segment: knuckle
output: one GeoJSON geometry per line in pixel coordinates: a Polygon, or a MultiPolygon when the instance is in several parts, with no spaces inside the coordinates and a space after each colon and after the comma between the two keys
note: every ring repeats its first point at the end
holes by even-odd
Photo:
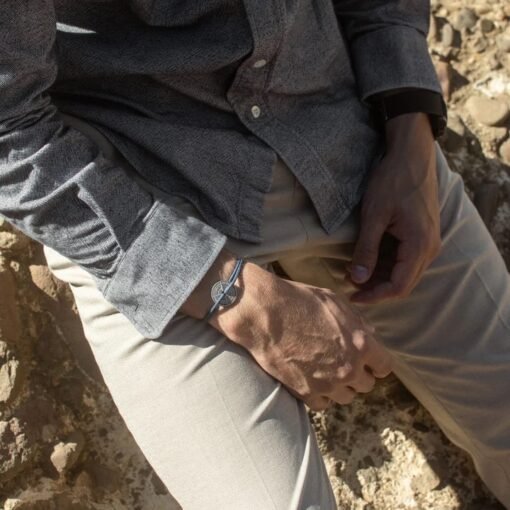
{"type": "Polygon", "coordinates": [[[389,357],[383,361],[378,368],[376,377],[380,378],[384,378],[388,376],[392,372],[393,368],[393,364],[392,360],[389,357]]]}
{"type": "Polygon", "coordinates": [[[315,412],[319,412],[324,410],[328,408],[329,407],[329,403],[327,399],[323,398],[314,398],[316,399],[311,399],[307,402],[306,403],[310,409],[311,410],[315,412]]]}
{"type": "Polygon", "coordinates": [[[355,373],[353,366],[350,364],[346,364],[344,365],[338,369],[338,376],[339,380],[345,383],[348,382],[352,381],[354,379],[355,373]]]}
{"type": "Polygon", "coordinates": [[[356,340],[356,347],[358,351],[362,356],[368,353],[370,349],[370,343],[368,338],[364,332],[361,332],[363,333],[359,335],[356,340]]]}

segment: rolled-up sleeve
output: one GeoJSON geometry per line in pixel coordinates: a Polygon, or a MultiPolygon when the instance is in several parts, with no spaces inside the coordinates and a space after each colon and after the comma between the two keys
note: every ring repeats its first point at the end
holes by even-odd
{"type": "Polygon", "coordinates": [[[365,102],[369,96],[388,90],[408,87],[426,89],[441,93],[441,89],[428,49],[426,37],[429,27],[430,5],[429,1],[415,0],[333,0],[334,5],[340,27],[347,41],[361,99],[365,102]]]}
{"type": "Polygon", "coordinates": [[[185,215],[169,203],[155,198],[123,169],[105,157],[94,142],[82,133],[64,124],[48,93],[57,75],[57,63],[55,53],[56,19],[52,0],[16,0],[0,11],[0,214],[30,237],[54,249],[72,260],[90,273],[107,300],[126,316],[141,333],[149,338],[157,338],[207,271],[226,241],[225,236],[205,223],[185,215]]]}

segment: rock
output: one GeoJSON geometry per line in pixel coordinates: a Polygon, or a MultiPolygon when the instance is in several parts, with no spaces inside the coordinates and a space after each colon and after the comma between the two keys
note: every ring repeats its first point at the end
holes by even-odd
{"type": "Polygon", "coordinates": [[[92,502],[87,500],[83,496],[79,497],[76,495],[64,493],[56,492],[54,494],[44,491],[40,493],[30,493],[30,491],[25,491],[29,494],[24,494],[17,498],[10,498],[5,501],[4,510],[94,510],[100,508],[104,508],[102,504],[99,508],[92,502]]]}
{"type": "Polygon", "coordinates": [[[452,82],[453,70],[451,66],[448,62],[439,61],[434,64],[437,76],[440,83],[443,94],[447,101],[451,96],[452,88],[452,82]]]}
{"type": "Polygon", "coordinates": [[[19,232],[2,231],[0,234],[0,250],[13,251],[20,251],[27,248],[30,241],[28,237],[19,232]]]}
{"type": "Polygon", "coordinates": [[[19,338],[21,327],[19,317],[18,306],[17,308],[16,283],[12,271],[6,267],[0,267],[0,339],[10,344],[16,344],[19,338]]]}
{"type": "Polygon", "coordinates": [[[499,185],[496,183],[484,183],[478,187],[475,193],[473,202],[477,209],[487,228],[489,229],[498,207],[499,189],[499,185]]]}
{"type": "Polygon", "coordinates": [[[482,19],[480,22],[480,27],[482,32],[484,33],[488,33],[493,31],[495,27],[495,26],[492,20],[486,19],[482,19]]]}
{"type": "Polygon", "coordinates": [[[48,424],[46,424],[42,427],[41,434],[41,439],[45,442],[52,442],[55,437],[57,431],[56,426],[52,423],[48,424]]]}
{"type": "Polygon", "coordinates": [[[460,116],[453,112],[449,112],[448,117],[448,122],[444,140],[443,139],[442,143],[445,149],[450,152],[455,152],[459,150],[465,143],[466,129],[464,124],[460,116]]]}
{"type": "Polygon", "coordinates": [[[500,34],[496,39],[496,44],[499,49],[504,52],[510,52],[510,34],[504,33],[506,34],[500,34]]]}
{"type": "Polygon", "coordinates": [[[504,122],[510,114],[510,110],[506,102],[496,99],[492,99],[481,96],[471,96],[466,103],[466,106],[473,119],[482,124],[489,126],[495,126],[504,122]]]}
{"type": "Polygon", "coordinates": [[[508,181],[503,184],[503,188],[504,190],[508,201],[510,201],[510,181],[508,181]]]}
{"type": "Polygon", "coordinates": [[[497,145],[498,144],[507,137],[508,132],[506,127],[486,127],[485,130],[487,134],[487,138],[492,142],[497,145]]]}
{"type": "Polygon", "coordinates": [[[497,57],[496,55],[492,54],[489,58],[488,60],[489,68],[493,71],[501,68],[503,66],[502,65],[500,61],[497,57]]]}
{"type": "Polygon", "coordinates": [[[114,490],[118,487],[121,480],[121,475],[119,471],[111,469],[110,467],[92,460],[93,459],[87,459],[85,468],[86,470],[92,478],[94,485],[105,490],[114,490]]]}
{"type": "Polygon", "coordinates": [[[429,30],[427,36],[427,40],[429,44],[431,44],[437,42],[439,33],[438,32],[438,26],[437,19],[435,16],[431,16],[430,19],[429,30]]]}
{"type": "Polygon", "coordinates": [[[94,488],[94,481],[90,474],[85,470],[82,470],[77,476],[74,483],[76,487],[82,487],[87,489],[91,489],[94,488]]]}
{"type": "Polygon", "coordinates": [[[502,66],[507,69],[510,69],[510,51],[508,54],[502,55],[500,59],[501,61],[502,66]]]}
{"type": "Polygon", "coordinates": [[[441,483],[441,479],[437,475],[427,463],[424,463],[420,468],[420,473],[412,479],[411,485],[414,491],[421,494],[427,494],[431,491],[435,490],[441,483]]]}
{"type": "Polygon", "coordinates": [[[58,302],[59,296],[65,294],[67,285],[63,282],[53,277],[48,267],[44,265],[32,264],[29,267],[33,283],[50,298],[54,301],[58,302]]]}
{"type": "Polygon", "coordinates": [[[473,10],[468,8],[461,8],[456,14],[453,19],[452,23],[455,29],[459,30],[470,29],[476,25],[477,21],[477,16],[473,10]]]}
{"type": "Polygon", "coordinates": [[[453,28],[449,23],[445,23],[441,29],[441,43],[445,48],[449,48],[453,46],[455,34],[453,28]]]}
{"type": "Polygon", "coordinates": [[[510,165],[510,139],[508,139],[501,145],[499,150],[499,154],[501,158],[505,163],[510,165]]]}
{"type": "Polygon", "coordinates": [[[69,437],[67,441],[56,444],[50,457],[51,462],[57,471],[62,474],[70,470],[76,463],[85,445],[85,436],[79,431],[74,431],[69,437]]]}
{"type": "Polygon", "coordinates": [[[21,386],[20,381],[17,376],[18,375],[19,361],[15,359],[7,361],[0,365],[0,403],[6,404],[13,400],[17,395],[21,386]]]}
{"type": "Polygon", "coordinates": [[[481,37],[477,37],[474,41],[473,44],[473,48],[476,52],[480,53],[484,52],[487,48],[488,44],[486,38],[481,37]]]}
{"type": "Polygon", "coordinates": [[[26,468],[30,466],[34,454],[34,450],[31,446],[18,418],[14,417],[7,421],[0,421],[0,483],[4,483],[16,476],[26,468]]]}

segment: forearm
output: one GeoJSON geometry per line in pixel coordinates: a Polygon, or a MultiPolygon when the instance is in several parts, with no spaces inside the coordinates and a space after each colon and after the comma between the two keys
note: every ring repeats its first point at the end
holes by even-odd
{"type": "MultiPolygon", "coordinates": [[[[276,303],[278,296],[275,290],[280,278],[252,262],[246,260],[235,284],[238,296],[235,302],[230,306],[224,308],[220,307],[208,320],[209,324],[219,331],[231,340],[249,350],[259,349],[257,342],[263,340],[255,338],[249,333],[252,329],[252,325],[258,318],[262,319],[263,310],[276,303]]],[[[223,249],[201,281],[195,288],[179,311],[198,319],[203,319],[213,304],[211,290],[214,284],[220,280],[226,281],[232,273],[237,257],[226,249],[223,249]]]]}
{"type": "Polygon", "coordinates": [[[387,149],[390,151],[411,143],[412,142],[417,145],[426,144],[432,147],[434,143],[434,138],[427,113],[417,112],[415,113],[404,114],[387,121],[385,125],[385,132],[387,149]]]}
{"type": "Polygon", "coordinates": [[[130,175],[131,171],[106,158],[95,142],[73,127],[66,125],[52,101],[49,92],[57,74],[55,47],[56,19],[52,0],[14,1],[0,15],[2,42],[0,46],[0,213],[30,237],[56,250],[89,272],[106,299],[128,318],[146,338],[158,338],[166,325],[207,271],[226,241],[226,237],[202,221],[184,214],[169,201],[155,198],[130,175]]]}

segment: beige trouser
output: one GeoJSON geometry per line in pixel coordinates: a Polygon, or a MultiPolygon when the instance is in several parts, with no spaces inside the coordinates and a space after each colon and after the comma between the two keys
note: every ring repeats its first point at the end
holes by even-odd
{"type": "MultiPolygon", "coordinates": [[[[119,412],[145,455],[166,486],[186,510],[205,509],[238,510],[335,509],[335,502],[325,469],[304,405],[291,396],[280,383],[265,373],[247,353],[205,323],[178,314],[158,340],[148,340],[138,333],[126,318],[102,297],[87,272],[51,249],[45,248],[48,264],[57,278],[70,283],[89,343],[119,412]]],[[[483,480],[501,501],[510,509],[510,280],[505,265],[476,211],[464,192],[462,179],[450,170],[438,147],[437,160],[441,204],[442,250],[410,297],[396,302],[362,307],[362,312],[376,327],[380,337],[395,358],[395,373],[426,407],[452,441],[470,453],[483,480]]],[[[228,249],[261,265],[277,260],[291,278],[344,293],[352,292],[344,279],[344,268],[351,255],[358,228],[355,214],[330,236],[322,228],[305,191],[282,162],[278,160],[264,210],[263,243],[253,244],[228,239],[228,249]]],[[[86,125],[74,124],[97,140],[109,157],[118,157],[109,143],[86,125]]],[[[175,198],[175,205],[197,216],[197,211],[183,199],[175,198]]]]}

